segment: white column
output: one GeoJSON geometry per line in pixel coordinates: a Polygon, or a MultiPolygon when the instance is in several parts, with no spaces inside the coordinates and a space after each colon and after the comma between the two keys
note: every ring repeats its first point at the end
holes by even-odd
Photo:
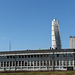
{"type": "Polygon", "coordinates": [[[9,70],[10,68],[10,60],[9,62],[9,70]]]}
{"type": "Polygon", "coordinates": [[[47,68],[47,59],[46,61],[46,70],[47,68]]]}
{"type": "Polygon", "coordinates": [[[21,71],[22,69],[22,60],[21,62],[21,71]]]}
{"type": "Polygon", "coordinates": [[[18,67],[19,65],[19,60],[18,62],[18,67]]]}
{"type": "Polygon", "coordinates": [[[37,60],[36,62],[36,67],[37,65],[37,60]]]}
{"type": "Polygon", "coordinates": [[[60,68],[60,59],[59,61],[59,70],[60,68]]]}
{"type": "Polygon", "coordinates": [[[33,62],[33,70],[34,68],[34,60],[33,62]]]}
{"type": "Polygon", "coordinates": [[[63,61],[65,60],[62,60],[62,66],[64,66],[63,61]]]}
{"type": "Polygon", "coordinates": [[[57,66],[57,60],[55,60],[55,66],[57,66]]]}
{"type": "Polygon", "coordinates": [[[49,61],[49,67],[50,65],[50,59],[49,61]]]}
{"type": "Polygon", "coordinates": [[[4,68],[4,61],[3,63],[3,70],[4,68]]]}
{"type": "Polygon", "coordinates": [[[30,67],[31,65],[31,61],[29,61],[30,63],[30,67]]]}
{"type": "Polygon", "coordinates": [[[60,59],[59,61],[59,68],[60,66],[60,59]]]}
{"type": "Polygon", "coordinates": [[[0,63],[0,68],[1,66],[1,61],[0,63]]]}
{"type": "Polygon", "coordinates": [[[24,62],[24,67],[25,65],[25,60],[24,62]]]}
{"type": "Polygon", "coordinates": [[[39,60],[39,68],[40,70],[41,63],[39,60]]]}
{"type": "MultiPolygon", "coordinates": [[[[12,68],[13,66],[13,60],[12,62],[12,68]]],[[[6,64],[7,66],[7,61],[6,64]]]]}
{"type": "Polygon", "coordinates": [[[73,68],[74,66],[74,59],[73,61],[73,68]]]}
{"type": "Polygon", "coordinates": [[[44,66],[44,61],[42,61],[42,66],[44,66]]]}

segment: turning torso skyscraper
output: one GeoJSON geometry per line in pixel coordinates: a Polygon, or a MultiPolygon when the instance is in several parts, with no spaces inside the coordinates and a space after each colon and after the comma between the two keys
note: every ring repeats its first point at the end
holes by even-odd
{"type": "Polygon", "coordinates": [[[54,49],[58,48],[56,49],[61,49],[61,41],[60,36],[59,25],[59,21],[55,19],[53,19],[52,24],[52,48],[54,49]]]}

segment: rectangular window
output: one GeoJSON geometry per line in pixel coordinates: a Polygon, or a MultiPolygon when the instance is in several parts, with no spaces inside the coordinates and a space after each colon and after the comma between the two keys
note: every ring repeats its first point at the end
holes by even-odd
{"type": "Polygon", "coordinates": [[[52,66],[52,60],[50,60],[50,66],[52,66]]]}
{"type": "Polygon", "coordinates": [[[62,60],[60,60],[60,66],[62,66],[62,60]]]}
{"type": "Polygon", "coordinates": [[[66,66],[66,60],[64,60],[63,63],[64,66],[66,66]]]}
{"type": "Polygon", "coordinates": [[[25,55],[25,58],[27,58],[27,55],[25,55]]]}
{"type": "Polygon", "coordinates": [[[12,58],[12,56],[9,57],[12,58]]]}
{"type": "Polygon", "coordinates": [[[28,66],[30,66],[30,61],[28,61],[28,66]]]}
{"type": "Polygon", "coordinates": [[[49,57],[49,55],[46,56],[49,57]]]}
{"type": "Polygon", "coordinates": [[[69,54],[67,54],[67,57],[69,57],[69,54]]]}
{"type": "Polygon", "coordinates": [[[12,61],[10,61],[10,68],[12,65],[12,61]]]}
{"type": "Polygon", "coordinates": [[[19,61],[19,66],[21,66],[21,61],[19,61]]]}
{"type": "Polygon", "coordinates": [[[24,61],[22,61],[22,66],[24,66],[24,61]]]}
{"type": "Polygon", "coordinates": [[[22,55],[22,58],[24,58],[24,55],[22,55]]]}
{"type": "Polygon", "coordinates": [[[33,55],[31,55],[31,58],[33,58],[33,55]]]}
{"type": "Polygon", "coordinates": [[[9,58],[9,56],[6,57],[9,58]]]}
{"type": "Polygon", "coordinates": [[[34,58],[36,58],[36,55],[34,55],[34,58]]]}
{"type": "Polygon", "coordinates": [[[73,66],[73,60],[71,60],[71,66],[73,66]]]}
{"type": "Polygon", "coordinates": [[[67,60],[67,66],[69,66],[69,60],[67,60]]]}
{"type": "Polygon", "coordinates": [[[55,59],[54,61],[54,67],[56,64],[55,59]]]}
{"type": "Polygon", "coordinates": [[[44,66],[46,66],[46,61],[44,61],[44,66]]]}
{"type": "Polygon", "coordinates": [[[31,66],[33,66],[33,61],[31,61],[31,66]]]}
{"type": "Polygon", "coordinates": [[[13,66],[15,66],[15,61],[13,61],[13,66]]]}
{"type": "Polygon", "coordinates": [[[15,56],[12,57],[15,58],[15,56]]]}
{"type": "Polygon", "coordinates": [[[28,55],[28,58],[30,58],[30,55],[28,55]]]}
{"type": "Polygon", "coordinates": [[[50,54],[50,57],[52,57],[52,54],[50,54]]]}
{"type": "Polygon", "coordinates": [[[60,54],[60,57],[64,56],[62,55],[64,54],[60,54]]]}
{"type": "Polygon", "coordinates": [[[37,61],[37,66],[39,66],[39,61],[37,61]]]}
{"type": "Polygon", "coordinates": [[[66,57],[66,54],[63,54],[63,57],[66,57]]]}
{"type": "Polygon", "coordinates": [[[42,61],[40,61],[41,65],[42,67],[42,61]]]}
{"type": "Polygon", "coordinates": [[[47,59],[47,66],[49,66],[49,61],[47,59]]]}
{"type": "Polygon", "coordinates": [[[27,61],[25,61],[25,66],[27,66],[27,61]]]}
{"type": "Polygon", "coordinates": [[[55,56],[55,54],[52,54],[53,59],[55,56]]]}
{"type": "Polygon", "coordinates": [[[36,66],[36,61],[34,61],[34,66],[36,66]]]}
{"type": "Polygon", "coordinates": [[[46,55],[43,56],[46,57],[46,55]]]}
{"type": "Polygon", "coordinates": [[[70,54],[70,57],[73,57],[73,54],[70,54]]]}
{"type": "Polygon", "coordinates": [[[7,67],[9,67],[9,62],[7,62],[7,67]]]}
{"type": "Polygon", "coordinates": [[[39,57],[39,55],[36,56],[39,57]]]}
{"type": "Polygon", "coordinates": [[[41,54],[40,57],[43,57],[41,54]]]}
{"type": "Polygon", "coordinates": [[[6,67],[6,62],[4,62],[4,67],[6,67]]]}
{"type": "Polygon", "coordinates": [[[3,67],[3,62],[1,62],[1,67],[3,67]]]}
{"type": "Polygon", "coordinates": [[[59,66],[59,60],[57,60],[57,66],[59,66]]]}
{"type": "Polygon", "coordinates": [[[59,54],[57,54],[57,57],[59,57],[59,54]]]}
{"type": "Polygon", "coordinates": [[[18,66],[18,61],[16,61],[16,66],[18,66]]]}
{"type": "Polygon", "coordinates": [[[21,55],[19,55],[19,58],[21,58],[21,55]]]}

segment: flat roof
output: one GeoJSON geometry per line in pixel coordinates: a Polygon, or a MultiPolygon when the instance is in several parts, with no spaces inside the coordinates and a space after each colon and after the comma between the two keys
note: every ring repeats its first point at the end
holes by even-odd
{"type": "Polygon", "coordinates": [[[50,49],[52,50],[48,49],[46,50],[28,50],[16,51],[4,51],[0,52],[0,54],[18,54],[25,53],[23,54],[28,53],[44,53],[57,52],[74,52],[75,50],[75,49],[52,49],[54,50],[50,49]]]}

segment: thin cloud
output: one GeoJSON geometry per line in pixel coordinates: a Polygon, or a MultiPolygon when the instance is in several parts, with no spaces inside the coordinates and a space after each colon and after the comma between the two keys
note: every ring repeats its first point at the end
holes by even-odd
{"type": "Polygon", "coordinates": [[[2,40],[6,40],[7,38],[6,37],[2,37],[2,40]]]}

